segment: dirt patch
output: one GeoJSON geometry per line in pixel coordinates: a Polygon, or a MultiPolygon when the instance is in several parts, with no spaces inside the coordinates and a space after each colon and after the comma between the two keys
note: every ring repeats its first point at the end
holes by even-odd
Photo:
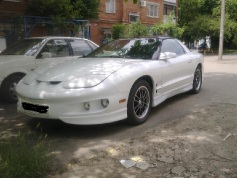
{"type": "Polygon", "coordinates": [[[225,177],[237,177],[237,105],[224,103],[215,103],[207,108],[191,114],[185,117],[169,123],[160,126],[154,130],[150,130],[140,137],[134,137],[122,143],[106,149],[98,151],[98,150],[93,151],[79,159],[72,160],[67,166],[67,171],[59,176],[59,174],[49,177],[85,177],[96,178],[100,177],[111,178],[123,178],[127,177],[131,178],[158,177],[214,177],[218,178],[225,177]],[[123,163],[133,163],[131,167],[127,168],[121,164],[120,160],[124,160],[123,163]]]}

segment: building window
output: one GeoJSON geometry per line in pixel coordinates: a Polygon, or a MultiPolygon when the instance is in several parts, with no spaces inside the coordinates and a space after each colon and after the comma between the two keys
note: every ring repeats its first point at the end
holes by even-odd
{"type": "Polygon", "coordinates": [[[137,22],[139,19],[139,14],[137,13],[129,13],[129,21],[132,22],[137,22]]]}
{"type": "Polygon", "coordinates": [[[147,5],[148,11],[147,16],[151,17],[158,18],[158,12],[159,4],[153,3],[147,3],[147,5]]]}
{"type": "Polygon", "coordinates": [[[164,15],[170,15],[170,14],[172,11],[175,15],[176,13],[176,7],[171,5],[165,4],[164,5],[164,15]]]}
{"type": "Polygon", "coordinates": [[[115,13],[116,9],[115,3],[116,5],[116,0],[106,0],[106,13],[115,13]]]}

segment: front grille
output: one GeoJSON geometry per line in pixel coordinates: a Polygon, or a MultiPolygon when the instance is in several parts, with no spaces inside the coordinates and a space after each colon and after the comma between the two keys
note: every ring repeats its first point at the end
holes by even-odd
{"type": "Polygon", "coordinates": [[[22,102],[22,106],[25,110],[37,112],[43,114],[49,113],[48,112],[49,107],[47,106],[32,104],[24,102],[22,102]]]}
{"type": "Polygon", "coordinates": [[[52,85],[56,85],[62,82],[59,81],[50,81],[49,83],[52,85]]]}

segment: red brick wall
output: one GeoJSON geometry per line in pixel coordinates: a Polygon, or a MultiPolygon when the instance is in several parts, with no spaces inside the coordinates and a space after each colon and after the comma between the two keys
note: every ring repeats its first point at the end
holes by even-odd
{"type": "Polygon", "coordinates": [[[41,27],[37,26],[37,28],[35,28],[30,32],[29,37],[33,37],[46,36],[47,35],[45,27],[41,27]]]}
{"type": "Polygon", "coordinates": [[[159,5],[158,14],[159,12],[158,18],[152,18],[147,16],[147,12],[148,10],[147,6],[145,7],[143,7],[137,4],[133,4],[131,0],[126,3],[125,2],[123,14],[124,19],[124,23],[129,23],[129,13],[140,13],[140,21],[145,24],[151,24],[151,25],[163,20],[163,0],[149,0],[145,2],[151,2],[159,4],[159,5]]]}
{"type": "Polygon", "coordinates": [[[106,13],[105,4],[106,0],[101,0],[100,2],[100,6],[99,19],[101,20],[105,20],[113,22],[121,22],[123,15],[123,8],[124,0],[116,0],[116,13],[106,13]]]}
{"type": "Polygon", "coordinates": [[[100,45],[104,37],[102,29],[107,28],[112,28],[112,25],[122,23],[126,24],[130,23],[129,20],[129,13],[139,13],[140,15],[139,20],[144,24],[149,25],[153,25],[159,22],[163,22],[163,0],[149,0],[146,2],[151,2],[159,4],[158,14],[158,18],[152,18],[147,16],[147,13],[148,9],[146,5],[146,7],[142,7],[138,4],[134,4],[133,5],[132,0],[128,0],[128,2],[124,2],[124,0],[116,0],[116,12],[114,13],[106,13],[105,4],[106,0],[101,0],[101,2],[99,16],[98,20],[90,21],[91,27],[90,25],[91,31],[91,40],[100,45]]]}
{"type": "Polygon", "coordinates": [[[27,7],[28,1],[26,0],[22,0],[19,2],[4,1],[0,1],[0,13],[5,13],[20,14],[24,14],[25,11],[27,7]]]}
{"type": "Polygon", "coordinates": [[[158,21],[162,21],[163,19],[163,0],[149,0],[146,2],[151,2],[159,4],[159,13],[158,18],[155,18],[147,17],[147,7],[142,7],[138,4],[134,4],[133,5],[132,0],[128,0],[128,2],[124,2],[124,0],[116,0],[116,13],[106,13],[105,8],[105,1],[107,0],[101,0],[100,11],[99,16],[99,20],[103,20],[120,23],[122,22],[127,23],[129,23],[129,13],[140,13],[140,20],[144,23],[149,23],[153,24],[157,22],[158,21]]]}
{"type": "Polygon", "coordinates": [[[90,24],[91,24],[90,27],[90,31],[91,35],[90,33],[91,40],[99,45],[103,44],[102,43],[103,38],[104,40],[105,35],[104,35],[102,30],[104,29],[108,29],[112,28],[112,25],[116,23],[109,22],[97,21],[91,21],[90,24]]]}

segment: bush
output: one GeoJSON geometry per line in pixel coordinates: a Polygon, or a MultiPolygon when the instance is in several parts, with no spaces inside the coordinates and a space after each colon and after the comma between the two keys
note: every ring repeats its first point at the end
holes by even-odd
{"type": "Polygon", "coordinates": [[[0,175],[5,178],[40,178],[44,177],[49,174],[51,164],[53,159],[52,155],[49,154],[49,150],[50,146],[46,141],[46,136],[38,136],[32,133],[19,133],[18,136],[9,138],[0,139],[0,175]]]}
{"type": "Polygon", "coordinates": [[[112,30],[113,34],[112,32],[112,38],[115,39],[121,38],[125,37],[125,33],[126,27],[124,24],[116,24],[118,25],[114,25],[112,26],[112,30]]]}
{"type": "Polygon", "coordinates": [[[128,37],[133,38],[138,37],[145,36],[149,35],[148,30],[148,28],[143,24],[139,21],[132,23],[128,25],[128,37]]]}
{"type": "Polygon", "coordinates": [[[135,22],[134,22],[128,25],[121,24],[113,25],[112,30],[112,37],[113,39],[124,38],[133,38],[138,37],[145,36],[149,35],[149,31],[147,27],[139,21],[135,22]]]}

